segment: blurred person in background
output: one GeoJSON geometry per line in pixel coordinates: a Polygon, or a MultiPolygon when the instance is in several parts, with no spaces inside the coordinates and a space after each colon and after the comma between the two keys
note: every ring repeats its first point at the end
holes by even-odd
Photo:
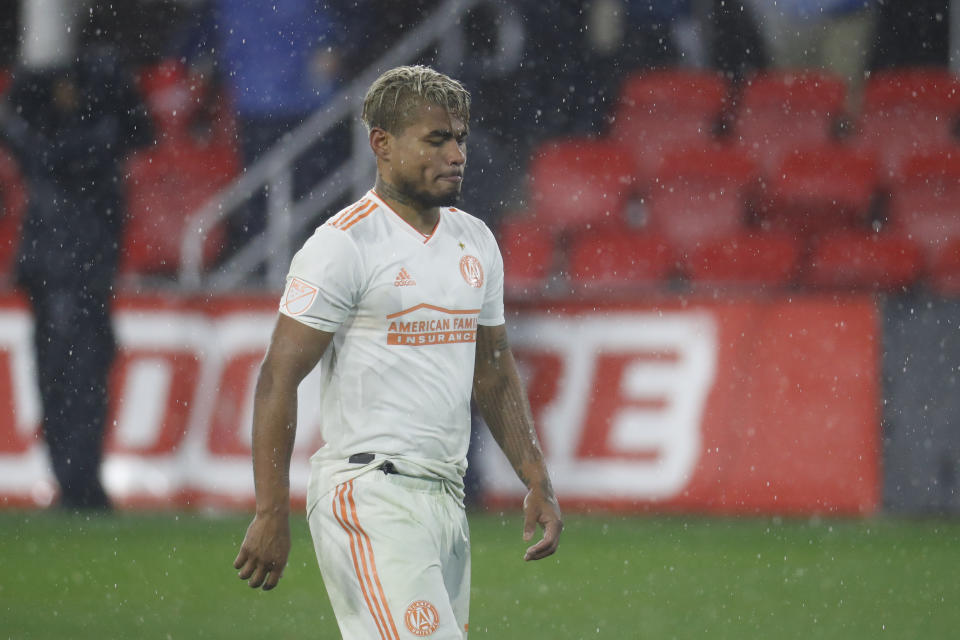
{"type": "MultiPolygon", "coordinates": [[[[337,19],[349,33],[350,41],[355,44],[343,48],[341,58],[342,62],[341,67],[345,76],[351,77],[365,70],[386,54],[409,31],[434,12],[441,3],[441,0],[407,0],[400,2],[393,0],[350,0],[350,2],[330,3],[328,10],[337,9],[337,19]]],[[[433,57],[436,52],[428,50],[421,61],[433,57]]]]}
{"type": "Polygon", "coordinates": [[[876,5],[876,21],[867,66],[871,71],[904,66],[945,66],[949,63],[950,41],[950,11],[957,3],[950,0],[912,0],[908,2],[892,0],[872,0],[876,5]]]}
{"type": "Polygon", "coordinates": [[[70,509],[110,509],[110,501],[101,483],[100,470],[108,407],[108,375],[116,348],[110,313],[122,228],[122,162],[133,148],[151,143],[150,124],[145,110],[133,88],[133,82],[107,36],[98,25],[98,9],[82,13],[78,51],[44,59],[44,64],[32,65],[28,55],[15,71],[13,84],[0,110],[0,135],[16,157],[28,186],[29,201],[16,264],[16,280],[26,293],[34,314],[34,343],[42,413],[42,428],[59,488],[61,506],[70,509]]]}
{"type": "Polygon", "coordinates": [[[715,68],[736,80],[752,70],[767,67],[768,59],[757,22],[750,6],[723,0],[594,0],[588,3],[568,1],[549,3],[524,0],[516,4],[522,12],[526,37],[523,56],[512,91],[504,97],[510,101],[514,121],[528,138],[520,140],[525,151],[531,149],[537,140],[559,136],[603,133],[617,100],[623,79],[632,73],[683,66],[715,68]]]}
{"type": "Polygon", "coordinates": [[[473,7],[464,20],[464,45],[469,52],[456,72],[478,100],[470,146],[480,150],[470,183],[464,187],[464,200],[487,223],[495,226],[501,213],[522,207],[526,160],[542,140],[560,136],[601,135],[617,97],[622,76],[634,69],[668,66],[677,60],[668,25],[683,0],[669,0],[664,8],[656,1],[596,0],[588,3],[572,0],[545,3],[534,0],[523,0],[514,3],[482,2],[473,7]]]}
{"type": "Polygon", "coordinates": [[[376,184],[362,199],[320,226],[292,261],[272,338],[257,381],[253,423],[253,457],[256,511],[233,566],[252,588],[273,589],[282,575],[290,549],[290,459],[295,438],[298,386],[322,358],[322,434],[325,444],[312,457],[306,512],[328,595],[344,638],[398,637],[404,627],[415,636],[467,637],[470,584],[470,547],[463,501],[472,396],[494,437],[528,491],[524,503],[524,540],[530,540],[539,524],[545,536],[527,549],[524,560],[537,560],[555,552],[562,528],[560,512],[506,333],[503,302],[503,264],[494,237],[484,223],[454,206],[462,192],[471,96],[458,82],[423,65],[390,69],[373,82],[364,101],[362,117],[377,164],[376,184]]]}
{"type": "Polygon", "coordinates": [[[639,39],[623,32],[628,13],[625,3],[616,3],[612,9],[609,2],[585,3],[573,0],[545,3],[534,0],[523,0],[516,4],[522,16],[525,32],[523,57],[515,78],[515,86],[508,96],[513,96],[506,113],[511,114],[518,132],[522,149],[527,152],[541,139],[559,136],[599,133],[606,109],[610,103],[610,88],[611,71],[621,71],[623,44],[639,39]],[[601,33],[601,29],[590,29],[591,23],[603,21],[593,17],[599,13],[617,12],[611,27],[615,34],[601,33]]]}
{"type": "MultiPolygon", "coordinates": [[[[236,116],[241,155],[245,166],[251,166],[284,137],[330,100],[342,82],[344,65],[349,58],[351,45],[362,46],[346,23],[348,13],[332,3],[320,0],[214,0],[209,6],[209,22],[204,49],[214,52],[219,73],[227,88],[236,116]]],[[[294,199],[302,197],[345,155],[349,142],[349,132],[344,126],[330,132],[320,143],[301,157],[294,172],[294,199]]],[[[227,257],[266,228],[265,194],[259,194],[239,213],[228,219],[227,257]]]]}
{"type": "Polygon", "coordinates": [[[871,48],[871,37],[875,20],[875,0],[782,0],[776,4],[760,0],[753,0],[751,5],[763,25],[764,44],[771,55],[771,65],[785,69],[820,68],[842,76],[850,89],[848,98],[850,110],[856,110],[869,52],[871,48]]]}
{"type": "Polygon", "coordinates": [[[16,62],[19,46],[19,27],[20,21],[19,8],[15,2],[2,2],[0,6],[0,70],[12,66],[16,62]]]}

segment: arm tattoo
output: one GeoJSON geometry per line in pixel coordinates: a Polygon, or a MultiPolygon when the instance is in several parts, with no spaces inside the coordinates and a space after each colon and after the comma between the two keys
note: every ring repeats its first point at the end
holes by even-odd
{"type": "Polygon", "coordinates": [[[485,335],[492,331],[483,329],[478,333],[477,356],[477,372],[474,385],[474,399],[492,434],[521,480],[529,489],[538,488],[547,493],[553,493],[544,465],[543,455],[534,426],[531,409],[516,368],[515,362],[504,331],[498,329],[494,335],[485,335]]]}

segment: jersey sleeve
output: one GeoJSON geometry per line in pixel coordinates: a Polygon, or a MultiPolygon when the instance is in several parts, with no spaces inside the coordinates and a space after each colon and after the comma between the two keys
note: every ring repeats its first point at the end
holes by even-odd
{"type": "Polygon", "coordinates": [[[483,303],[477,320],[478,324],[488,326],[497,326],[505,323],[504,306],[503,298],[504,294],[504,269],[502,256],[493,234],[487,230],[489,242],[488,257],[488,274],[483,303]]]}
{"type": "Polygon", "coordinates": [[[319,330],[335,332],[356,307],[363,284],[363,273],[361,256],[354,242],[341,231],[322,225],[294,256],[286,280],[286,287],[278,309],[281,313],[319,330]]]}

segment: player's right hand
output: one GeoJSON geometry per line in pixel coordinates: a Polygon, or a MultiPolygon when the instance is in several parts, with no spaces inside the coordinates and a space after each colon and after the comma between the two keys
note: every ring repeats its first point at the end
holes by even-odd
{"type": "Polygon", "coordinates": [[[239,570],[238,577],[243,580],[249,580],[248,584],[252,588],[262,587],[265,591],[270,590],[277,586],[286,565],[291,545],[290,537],[289,516],[285,515],[256,516],[248,528],[238,555],[233,564],[234,568],[239,570]]]}

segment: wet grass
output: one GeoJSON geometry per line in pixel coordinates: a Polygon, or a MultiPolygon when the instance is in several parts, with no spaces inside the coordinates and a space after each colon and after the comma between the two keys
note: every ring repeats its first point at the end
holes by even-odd
{"type": "MultiPolygon", "coordinates": [[[[474,552],[471,636],[503,639],[560,638],[953,638],[960,623],[960,579],[960,521],[871,519],[864,521],[637,517],[569,515],[559,555],[537,563],[524,563],[518,514],[473,514],[471,520],[474,552]]],[[[236,578],[231,563],[247,523],[247,517],[212,517],[193,514],[121,514],[110,517],[87,517],[50,513],[0,511],[0,638],[339,638],[314,558],[305,523],[295,521],[292,559],[279,589],[269,593],[251,590],[236,578]]]]}

